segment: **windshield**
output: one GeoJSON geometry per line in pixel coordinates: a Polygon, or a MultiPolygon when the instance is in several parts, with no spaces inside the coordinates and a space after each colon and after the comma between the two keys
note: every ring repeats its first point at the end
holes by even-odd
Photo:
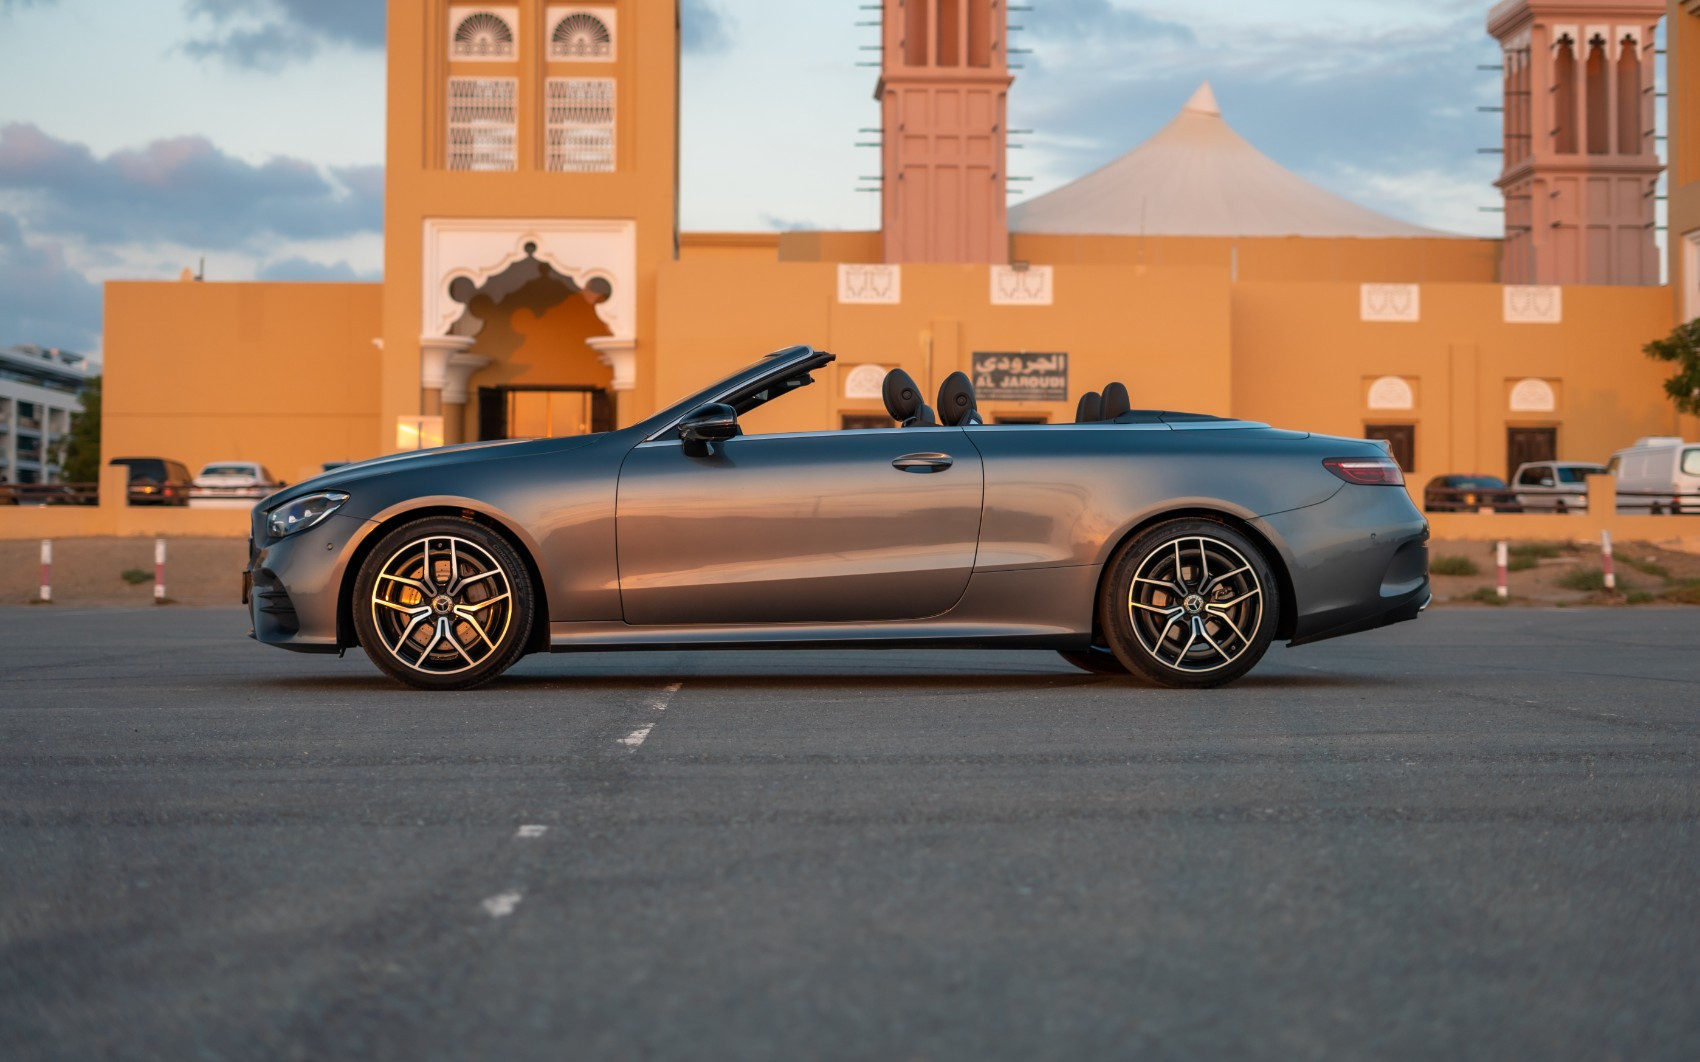
{"type": "Polygon", "coordinates": [[[1683,474],[1700,476],[1700,447],[1691,447],[1684,450],[1682,463],[1681,467],[1683,474]]]}
{"type": "Polygon", "coordinates": [[[202,476],[254,476],[258,473],[254,466],[240,465],[208,465],[202,471],[202,476]]]}

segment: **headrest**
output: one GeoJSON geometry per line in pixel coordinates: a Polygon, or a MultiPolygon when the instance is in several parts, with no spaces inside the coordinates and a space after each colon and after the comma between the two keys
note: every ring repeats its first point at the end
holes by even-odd
{"type": "Polygon", "coordinates": [[[1131,409],[1129,394],[1124,384],[1118,381],[1108,385],[1103,389],[1100,419],[1111,422],[1131,409]]]}
{"type": "Polygon", "coordinates": [[[908,373],[901,369],[893,369],[885,376],[882,387],[882,395],[886,410],[893,420],[901,423],[912,418],[924,404],[919,387],[908,373]]]}
{"type": "Polygon", "coordinates": [[[947,376],[941,385],[938,398],[938,413],[943,426],[953,426],[979,422],[976,412],[976,400],[971,380],[964,372],[956,371],[947,376]]]}
{"type": "Polygon", "coordinates": [[[1099,415],[1101,411],[1101,397],[1097,391],[1087,391],[1080,399],[1077,405],[1075,423],[1091,423],[1100,419],[1099,415]]]}
{"type": "Polygon", "coordinates": [[[935,426],[939,423],[931,407],[923,403],[918,407],[913,416],[902,422],[901,427],[935,426]]]}

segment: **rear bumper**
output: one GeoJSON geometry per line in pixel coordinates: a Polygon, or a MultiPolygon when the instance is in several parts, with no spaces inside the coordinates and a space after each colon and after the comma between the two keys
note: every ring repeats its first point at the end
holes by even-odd
{"type": "Polygon", "coordinates": [[[1321,504],[1257,520],[1263,531],[1282,546],[1292,583],[1295,620],[1290,645],[1300,645],[1413,619],[1428,605],[1432,595],[1428,573],[1428,525],[1405,491],[1377,486],[1349,486],[1321,504]]]}

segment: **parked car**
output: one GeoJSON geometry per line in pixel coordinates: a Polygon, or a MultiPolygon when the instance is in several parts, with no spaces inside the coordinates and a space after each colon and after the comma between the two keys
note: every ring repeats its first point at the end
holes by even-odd
{"type": "Polygon", "coordinates": [[[128,480],[127,501],[132,505],[187,506],[192,487],[192,478],[187,468],[181,462],[157,457],[121,457],[110,460],[109,465],[128,466],[128,480]]]}
{"type": "Polygon", "coordinates": [[[1611,457],[1608,468],[1616,476],[1617,508],[1621,511],[1664,513],[1700,513],[1700,443],[1686,442],[1678,437],[1644,437],[1631,446],[1617,451],[1611,457]]]}
{"type": "Polygon", "coordinates": [[[1520,512],[1515,496],[1503,480],[1495,476],[1479,474],[1446,474],[1432,478],[1424,487],[1424,510],[1431,512],[1474,512],[1486,509],[1496,512],[1520,512]]]}
{"type": "Polygon", "coordinates": [[[891,370],[882,387],[893,427],[744,435],[744,418],[808,385],[834,355],[802,346],[782,350],[622,430],[568,437],[476,443],[376,458],[306,480],[254,508],[244,597],[257,641],[294,651],[332,653],[357,645],[391,678],[424,689],[466,689],[492,680],[527,652],[748,647],[928,647],[1053,649],[1084,670],[1132,673],[1162,685],[1201,688],[1232,682],[1254,666],[1274,637],[1302,644],[1414,619],[1429,601],[1426,522],[1406,492],[1399,466],[1378,443],[1291,431],[1204,414],[1129,409],[1126,386],[1114,382],[1070,424],[981,424],[970,377],[957,371],[943,382],[936,416],[906,372],[891,370]]]}
{"type": "Polygon", "coordinates": [[[274,492],[283,485],[262,464],[246,461],[221,461],[207,464],[194,479],[190,505],[197,507],[217,507],[252,503],[274,492]]]}
{"type": "Polygon", "coordinates": [[[1520,464],[1511,479],[1516,501],[1523,511],[1587,512],[1587,476],[1605,474],[1607,467],[1596,463],[1560,461],[1543,461],[1520,464]]]}

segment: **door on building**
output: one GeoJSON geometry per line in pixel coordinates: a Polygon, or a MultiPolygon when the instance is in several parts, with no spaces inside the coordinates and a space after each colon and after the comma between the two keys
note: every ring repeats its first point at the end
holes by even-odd
{"type": "Polygon", "coordinates": [[[1557,460],[1556,427],[1508,427],[1507,432],[1507,483],[1519,465],[1530,462],[1557,460]]]}
{"type": "Polygon", "coordinates": [[[1372,424],[1365,426],[1365,439],[1384,441],[1388,444],[1389,452],[1405,473],[1414,472],[1415,426],[1410,424],[1372,424]]]}
{"type": "Polygon", "coordinates": [[[542,438],[578,435],[611,430],[613,426],[612,404],[606,390],[588,386],[518,385],[480,388],[478,392],[479,429],[478,437],[481,441],[511,438],[542,438]]]}

